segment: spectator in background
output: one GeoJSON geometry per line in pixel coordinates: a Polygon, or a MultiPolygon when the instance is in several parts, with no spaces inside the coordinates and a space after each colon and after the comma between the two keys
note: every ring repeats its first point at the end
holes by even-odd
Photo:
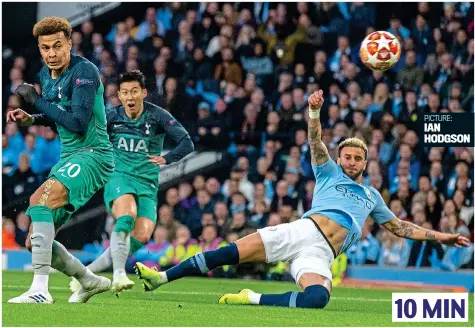
{"type": "Polygon", "coordinates": [[[197,191],[197,201],[195,205],[189,210],[189,217],[186,225],[190,228],[191,234],[194,238],[198,238],[201,232],[202,227],[201,224],[201,218],[203,213],[213,212],[213,207],[214,205],[209,194],[206,190],[202,189],[202,190],[197,191]]]}
{"type": "Polygon", "coordinates": [[[30,217],[27,215],[22,211],[17,215],[16,219],[15,240],[18,245],[25,248],[25,244],[29,229],[30,223],[30,217]]]}
{"type": "Polygon", "coordinates": [[[187,218],[187,213],[186,209],[180,206],[179,203],[179,198],[178,189],[176,188],[169,188],[166,193],[166,203],[171,209],[173,213],[173,217],[182,224],[185,224],[186,216],[187,218]]]}
{"type": "Polygon", "coordinates": [[[119,22],[116,26],[116,33],[112,43],[113,50],[116,57],[119,63],[123,63],[126,61],[128,49],[133,44],[133,40],[130,37],[127,29],[127,25],[123,22],[119,22]]]}
{"type": "Polygon", "coordinates": [[[176,230],[180,225],[174,218],[172,209],[169,205],[165,204],[159,208],[157,226],[162,227],[166,229],[168,233],[168,238],[167,236],[166,240],[174,240],[176,237],[176,230]]]}
{"type": "Polygon", "coordinates": [[[254,185],[246,178],[244,178],[244,171],[240,169],[233,169],[230,175],[230,179],[225,181],[222,190],[223,194],[227,197],[231,197],[229,185],[232,180],[238,183],[239,191],[243,193],[243,194],[249,202],[253,199],[254,191],[254,185]]]}
{"type": "Polygon", "coordinates": [[[408,215],[403,206],[401,200],[397,199],[393,199],[390,203],[390,208],[393,213],[401,220],[408,221],[408,215]]]}
{"type": "Polygon", "coordinates": [[[150,36],[150,25],[154,23],[156,26],[158,35],[163,36],[164,36],[165,32],[164,26],[163,25],[157,18],[157,13],[155,8],[151,7],[149,7],[146,11],[145,20],[141,22],[141,23],[138,27],[135,37],[136,42],[137,41],[142,41],[148,36],[150,36]]]}
{"type": "Polygon", "coordinates": [[[210,106],[205,102],[201,102],[198,106],[198,118],[197,127],[198,131],[199,143],[203,146],[207,148],[214,148],[218,150],[226,148],[227,144],[227,138],[226,134],[227,130],[224,127],[221,121],[217,120],[210,112],[210,106]]]}
{"type": "Polygon", "coordinates": [[[220,80],[238,85],[242,85],[242,70],[240,66],[234,59],[234,53],[232,48],[228,47],[226,48],[222,48],[221,51],[222,60],[216,67],[215,72],[215,76],[216,80],[220,80]]]}
{"type": "Polygon", "coordinates": [[[45,170],[44,163],[44,159],[45,155],[42,149],[37,146],[36,141],[36,137],[28,133],[25,138],[25,143],[26,147],[25,151],[20,154],[25,154],[29,157],[30,165],[31,169],[33,173],[38,174],[43,173],[45,170]]]}
{"type": "Polygon", "coordinates": [[[159,260],[159,264],[162,270],[165,268],[168,268],[177,264],[185,260],[199,252],[199,246],[196,239],[191,238],[190,230],[185,226],[179,226],[176,231],[176,237],[173,241],[171,246],[167,248],[167,250],[163,256],[159,260]]]}
{"type": "Polygon", "coordinates": [[[376,264],[378,260],[380,252],[380,246],[379,242],[371,233],[374,224],[374,220],[372,218],[368,218],[363,227],[361,240],[351,247],[348,251],[348,258],[352,264],[376,264]]]}
{"type": "Polygon", "coordinates": [[[194,87],[196,82],[211,79],[213,75],[212,63],[208,57],[206,57],[202,48],[195,48],[193,54],[193,58],[190,63],[185,69],[185,78],[187,81],[187,85],[194,87]]]}
{"type": "Polygon", "coordinates": [[[432,226],[437,228],[439,225],[441,219],[442,209],[442,204],[440,200],[439,195],[434,190],[430,190],[427,194],[427,198],[425,209],[426,217],[429,218],[430,223],[431,221],[432,226]]]}
{"type": "Polygon", "coordinates": [[[45,171],[49,170],[59,161],[61,148],[61,144],[58,135],[49,127],[45,127],[45,134],[44,136],[45,142],[42,149],[48,149],[47,156],[44,156],[43,163],[43,167],[45,171]]]}
{"type": "Polygon", "coordinates": [[[141,262],[150,267],[157,267],[160,262],[162,257],[164,257],[171,245],[169,237],[170,235],[166,228],[162,226],[157,226],[153,234],[153,239],[140,249],[133,255],[132,262],[141,262]]]}
{"type": "Polygon", "coordinates": [[[16,123],[10,123],[5,126],[5,134],[8,139],[8,146],[14,151],[19,154],[20,153],[25,149],[25,142],[21,133],[18,129],[18,127],[16,123]]]}
{"type": "Polygon", "coordinates": [[[407,265],[411,248],[408,241],[406,239],[398,237],[385,231],[382,231],[382,241],[381,249],[378,261],[378,266],[405,268],[407,265]]]}
{"type": "Polygon", "coordinates": [[[14,94],[16,89],[20,84],[24,83],[23,73],[19,68],[15,68],[15,67],[10,70],[9,81],[6,88],[4,88],[3,93],[4,100],[5,99],[9,99],[10,96],[14,94]]]}
{"type": "Polygon", "coordinates": [[[9,250],[15,249],[19,249],[20,247],[15,240],[15,226],[12,220],[8,218],[4,217],[2,219],[2,249],[9,250]]]}
{"type": "Polygon", "coordinates": [[[2,175],[12,175],[15,169],[18,165],[18,158],[19,160],[18,154],[15,150],[10,147],[9,140],[7,136],[6,135],[2,135],[2,175]]]}
{"type": "Polygon", "coordinates": [[[403,26],[399,18],[395,16],[392,16],[390,20],[390,27],[387,31],[398,37],[399,37],[403,39],[403,40],[407,39],[410,35],[410,30],[403,26]]]}
{"type": "Polygon", "coordinates": [[[400,72],[398,74],[397,78],[398,82],[402,85],[405,90],[412,90],[416,87],[420,87],[424,80],[424,73],[422,68],[417,66],[416,57],[416,53],[413,51],[408,51],[406,54],[405,61],[406,65],[404,69],[400,72]]]}
{"type": "Polygon", "coordinates": [[[39,182],[37,176],[30,167],[30,160],[28,154],[21,154],[20,157],[18,167],[13,173],[9,182],[9,186],[11,186],[11,190],[7,189],[11,192],[10,196],[12,200],[27,199],[36,189],[39,185],[39,182]]]}
{"type": "Polygon", "coordinates": [[[252,46],[252,52],[244,54],[240,56],[243,70],[247,73],[251,73],[255,74],[256,78],[257,85],[265,89],[265,90],[269,90],[268,80],[271,76],[274,71],[274,67],[272,61],[269,56],[266,56],[265,44],[257,40],[252,46]]]}
{"type": "Polygon", "coordinates": [[[207,190],[210,195],[212,200],[215,204],[218,202],[223,201],[225,200],[225,196],[220,192],[221,187],[219,181],[215,178],[211,177],[206,181],[206,185],[205,189],[207,190]]]}
{"type": "MultiPolygon", "coordinates": [[[[443,248],[439,243],[431,241],[413,241],[408,262],[408,266],[417,268],[422,267],[431,267],[433,262],[435,264],[435,259],[441,260],[443,256],[444,252],[443,248]]],[[[432,229],[432,226],[430,222],[424,222],[421,227],[428,229],[432,229]]]]}

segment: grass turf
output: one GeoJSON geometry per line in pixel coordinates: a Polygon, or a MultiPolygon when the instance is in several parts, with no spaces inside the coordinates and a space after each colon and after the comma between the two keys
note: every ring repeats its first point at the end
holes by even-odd
{"type": "Polygon", "coordinates": [[[289,283],[195,278],[183,279],[164,286],[152,293],[145,293],[135,277],[136,285],[133,290],[123,293],[118,300],[110,291],[96,296],[86,304],[67,304],[70,294],[68,288],[69,278],[56,272],[50,276],[50,292],[57,302],[52,305],[28,304],[6,304],[8,299],[19,295],[27,290],[34,275],[30,272],[3,271],[2,314],[4,326],[42,326],[46,327],[57,326],[114,326],[253,326],[390,326],[394,327],[405,326],[474,326],[473,303],[473,292],[469,297],[469,323],[391,323],[391,295],[393,291],[345,288],[334,288],[330,302],[324,310],[293,309],[278,307],[248,306],[234,306],[217,304],[218,297],[225,293],[234,293],[243,288],[250,288],[257,292],[272,293],[282,293],[291,290],[298,290],[295,285],[289,283]]]}

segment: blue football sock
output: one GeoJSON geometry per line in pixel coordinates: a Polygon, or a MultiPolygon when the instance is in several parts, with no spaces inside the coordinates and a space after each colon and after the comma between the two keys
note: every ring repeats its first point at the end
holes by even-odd
{"type": "Polygon", "coordinates": [[[212,251],[208,251],[203,253],[199,253],[166,271],[167,278],[169,282],[187,276],[201,276],[214,269],[217,267],[225,265],[234,265],[239,263],[239,255],[237,247],[234,243],[228,245],[212,251]]]}
{"type": "Polygon", "coordinates": [[[330,295],[328,290],[324,286],[320,285],[313,285],[307,287],[304,292],[289,292],[282,294],[262,294],[260,300],[259,305],[275,306],[291,307],[304,308],[324,308],[330,299],[330,295]]]}

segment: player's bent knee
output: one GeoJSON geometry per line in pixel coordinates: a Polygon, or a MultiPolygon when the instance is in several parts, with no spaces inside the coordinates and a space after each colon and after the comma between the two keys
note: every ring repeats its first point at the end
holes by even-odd
{"type": "Polygon", "coordinates": [[[125,215],[118,218],[117,219],[113,231],[118,232],[131,232],[134,227],[135,222],[135,218],[129,215],[125,215]]]}
{"type": "Polygon", "coordinates": [[[328,303],[330,299],[330,294],[327,288],[321,285],[314,285],[306,287],[302,294],[302,298],[298,300],[297,306],[303,308],[310,308],[321,309],[325,307],[328,303]]]}
{"type": "Polygon", "coordinates": [[[134,229],[131,233],[131,237],[135,238],[135,239],[144,244],[145,244],[150,240],[152,233],[148,233],[148,232],[143,230],[137,231],[134,229]]]}

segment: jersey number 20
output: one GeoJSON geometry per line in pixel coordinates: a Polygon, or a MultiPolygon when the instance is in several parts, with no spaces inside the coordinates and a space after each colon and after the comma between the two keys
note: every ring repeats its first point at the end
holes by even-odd
{"type": "Polygon", "coordinates": [[[76,177],[80,172],[81,169],[79,164],[73,164],[70,162],[68,162],[62,167],[57,171],[62,173],[60,174],[65,177],[66,177],[64,173],[66,172],[69,177],[72,178],[76,177]]]}

